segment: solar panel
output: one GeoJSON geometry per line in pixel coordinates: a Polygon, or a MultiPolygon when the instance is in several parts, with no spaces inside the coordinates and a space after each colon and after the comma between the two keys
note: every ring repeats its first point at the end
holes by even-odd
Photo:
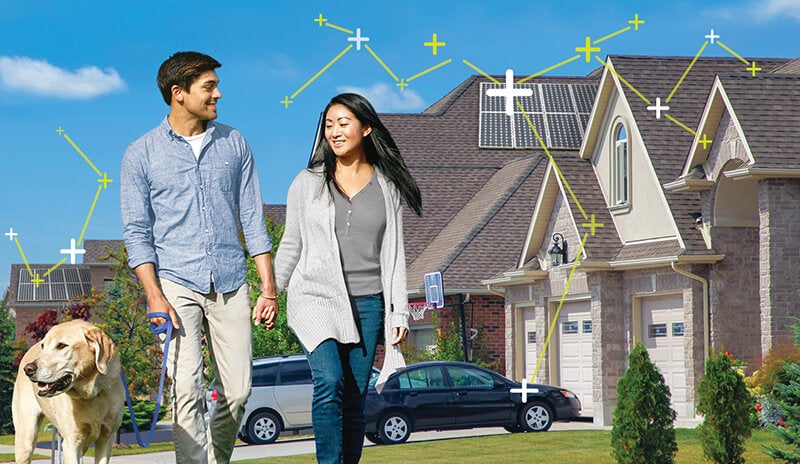
{"type": "Polygon", "coordinates": [[[523,115],[527,113],[543,140],[547,148],[562,149],[576,149],[580,147],[584,131],[591,111],[596,89],[595,85],[574,83],[544,83],[528,82],[514,85],[515,88],[532,89],[532,96],[514,96],[514,115],[511,119],[505,112],[506,97],[486,95],[487,90],[504,88],[505,84],[498,84],[491,82],[481,82],[480,90],[479,148],[511,148],[524,149],[537,148],[541,146],[523,115]],[[520,104],[525,111],[519,109],[520,104]]]}
{"type": "Polygon", "coordinates": [[[78,296],[89,294],[91,290],[91,273],[89,269],[79,268],[62,268],[52,269],[31,269],[31,274],[38,275],[41,281],[38,286],[33,283],[31,275],[26,268],[20,271],[17,301],[65,301],[78,296]]]}

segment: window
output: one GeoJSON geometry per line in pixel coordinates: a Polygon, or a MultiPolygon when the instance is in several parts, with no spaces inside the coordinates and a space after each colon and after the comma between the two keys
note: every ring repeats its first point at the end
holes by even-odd
{"type": "Polygon", "coordinates": [[[672,335],[675,337],[680,336],[684,336],[684,323],[682,322],[673,322],[672,325],[672,335]]]}
{"type": "Polygon", "coordinates": [[[611,198],[612,206],[621,205],[629,204],[629,194],[628,190],[629,184],[629,149],[627,131],[624,124],[618,124],[614,131],[614,142],[611,166],[612,172],[611,174],[612,192],[611,198]]]}
{"type": "Polygon", "coordinates": [[[409,371],[401,375],[399,380],[400,388],[403,389],[413,389],[439,387],[444,387],[444,379],[440,367],[429,367],[409,371]]]}
{"type": "Polygon", "coordinates": [[[578,321],[564,321],[566,322],[562,322],[562,334],[577,334],[579,333],[578,328],[578,321]]]}
{"type": "Polygon", "coordinates": [[[536,342],[536,331],[530,331],[528,332],[527,333],[527,340],[528,344],[535,344],[536,342]]]}
{"type": "Polygon", "coordinates": [[[458,387],[471,386],[488,388],[489,389],[493,388],[494,381],[491,375],[481,370],[467,367],[448,366],[447,369],[453,383],[453,386],[458,387]]]}
{"type": "Polygon", "coordinates": [[[668,336],[667,329],[667,323],[660,323],[658,324],[650,324],[648,327],[648,334],[650,338],[662,338],[668,336]]]}
{"type": "Polygon", "coordinates": [[[255,387],[270,386],[274,386],[276,382],[278,370],[278,363],[273,364],[269,364],[261,366],[254,366],[252,376],[252,385],[255,387]]]}
{"type": "Polygon", "coordinates": [[[282,362],[280,370],[280,381],[281,385],[287,385],[308,384],[312,383],[312,377],[310,367],[307,361],[303,360],[302,361],[282,362]]]}
{"type": "Polygon", "coordinates": [[[592,320],[583,320],[582,323],[582,332],[585,333],[592,333],[592,320]]]}

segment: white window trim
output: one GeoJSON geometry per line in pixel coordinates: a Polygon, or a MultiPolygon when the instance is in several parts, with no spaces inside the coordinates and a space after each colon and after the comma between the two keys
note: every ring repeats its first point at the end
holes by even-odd
{"type": "Polygon", "coordinates": [[[608,208],[610,212],[621,213],[628,212],[631,207],[631,144],[629,124],[620,118],[613,122],[609,147],[610,155],[610,183],[609,194],[610,204],[608,208]],[[620,171],[618,150],[623,141],[618,140],[620,129],[625,128],[625,137],[624,142],[626,150],[625,165],[625,198],[620,199],[620,183],[619,178],[620,171]]]}

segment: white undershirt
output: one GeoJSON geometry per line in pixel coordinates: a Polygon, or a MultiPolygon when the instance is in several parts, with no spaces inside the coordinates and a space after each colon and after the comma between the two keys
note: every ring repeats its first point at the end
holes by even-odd
{"type": "Polygon", "coordinates": [[[205,136],[206,132],[193,136],[186,136],[182,137],[190,144],[194,155],[199,161],[200,152],[204,136],[205,136]]]}

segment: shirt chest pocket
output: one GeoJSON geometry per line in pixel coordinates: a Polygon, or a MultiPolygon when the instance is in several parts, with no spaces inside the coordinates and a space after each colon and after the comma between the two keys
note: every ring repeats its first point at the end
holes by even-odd
{"type": "Polygon", "coordinates": [[[237,174],[239,171],[233,162],[229,160],[220,160],[212,163],[211,177],[209,181],[213,187],[223,191],[231,191],[236,189],[238,178],[237,174]]]}

